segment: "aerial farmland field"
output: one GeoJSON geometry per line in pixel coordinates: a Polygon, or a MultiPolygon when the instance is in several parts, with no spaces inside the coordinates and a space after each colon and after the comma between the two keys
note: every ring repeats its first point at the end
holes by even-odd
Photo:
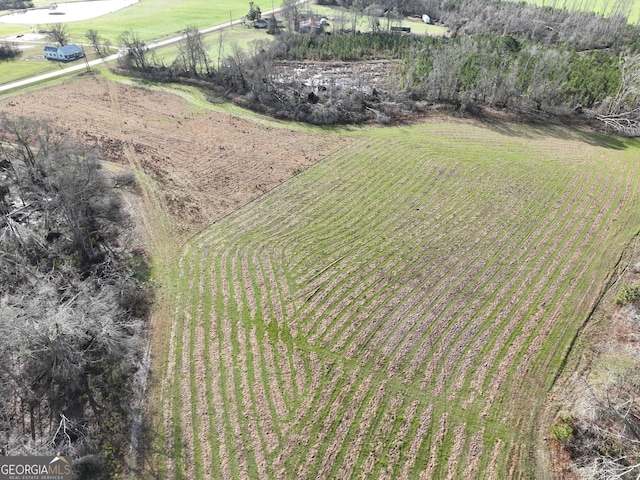
{"type": "Polygon", "coordinates": [[[151,319],[152,355],[151,380],[146,401],[151,417],[139,461],[154,478],[546,478],[545,451],[552,437],[548,395],[564,365],[571,346],[610,282],[617,263],[637,235],[640,216],[639,143],[558,125],[523,125],[494,118],[482,121],[429,114],[418,123],[390,128],[316,128],[272,120],[226,105],[211,104],[194,88],[143,85],[107,73],[70,77],[54,87],[0,98],[3,111],[10,117],[37,117],[69,136],[101,149],[109,168],[135,172],[144,195],[131,201],[130,212],[140,221],[134,232],[147,240],[158,302],[151,319]]]}
{"type": "MultiPolygon", "coordinates": [[[[9,118],[37,118],[61,133],[101,152],[107,172],[132,174],[122,205],[131,218],[125,242],[138,243],[151,261],[147,354],[138,370],[128,424],[126,468],[131,478],[178,479],[555,479],[571,445],[563,450],[552,423],[563,420],[561,401],[577,402],[575,396],[557,394],[571,374],[586,382],[591,352],[581,341],[596,330],[595,313],[612,293],[624,260],[640,239],[640,142],[592,132],[585,115],[567,114],[567,127],[538,121],[523,125],[521,114],[486,110],[481,118],[466,118],[466,103],[455,118],[431,109],[410,112],[395,126],[312,127],[257,115],[193,87],[137,81],[99,67],[90,73],[62,78],[47,88],[0,95],[0,111],[9,118]]],[[[248,6],[235,0],[209,5],[199,1],[143,0],[123,11],[69,25],[74,39],[94,25],[113,44],[123,29],[135,29],[148,42],[185,28],[187,19],[199,27],[241,16],[248,6]]],[[[205,38],[206,51],[218,61],[268,34],[243,25],[205,38]]],[[[37,37],[30,57],[0,66],[0,82],[44,68],[37,37]]],[[[158,58],[169,65],[179,50],[176,44],[158,53],[158,58]]],[[[603,2],[578,2],[570,7],[601,8],[603,2]]]]}
{"type": "Polygon", "coordinates": [[[157,333],[160,339],[154,385],[157,467],[161,478],[540,478],[537,446],[549,427],[539,422],[548,392],[561,370],[572,342],[605,289],[612,270],[640,225],[638,143],[554,126],[525,126],[444,120],[436,123],[349,133],[351,142],[248,205],[214,223],[186,243],[169,278],[170,319],[157,333]]]}

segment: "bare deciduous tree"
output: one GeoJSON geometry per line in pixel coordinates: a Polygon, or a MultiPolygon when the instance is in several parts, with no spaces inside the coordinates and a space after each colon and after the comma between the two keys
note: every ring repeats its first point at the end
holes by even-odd
{"type": "Polygon", "coordinates": [[[93,29],[89,29],[86,33],[85,36],[92,46],[97,54],[102,57],[102,56],[106,55],[108,51],[108,47],[105,45],[105,41],[100,36],[97,30],[93,29]]]}
{"type": "Polygon", "coordinates": [[[49,24],[47,29],[48,31],[47,36],[53,41],[57,43],[61,46],[67,45],[69,41],[69,35],[68,28],[66,24],[60,23],[56,23],[52,24],[49,24]]]}
{"type": "Polygon", "coordinates": [[[282,4],[282,12],[284,17],[287,22],[287,26],[289,31],[299,31],[300,26],[301,14],[301,8],[299,2],[296,0],[284,0],[282,4]]]}
{"type": "MultiPolygon", "coordinates": [[[[95,153],[54,132],[43,123],[26,119],[11,120],[3,115],[0,126],[3,175],[0,191],[1,206],[5,213],[0,220],[0,349],[0,447],[5,455],[30,454],[48,455],[57,452],[65,454],[99,456],[103,453],[121,455],[126,445],[128,399],[140,349],[140,335],[146,300],[140,282],[144,261],[127,249],[121,228],[125,219],[121,212],[114,180],[104,175],[95,153]]],[[[104,469],[104,476],[87,478],[114,478],[114,470],[104,469]]]]}
{"type": "Polygon", "coordinates": [[[612,101],[606,114],[596,115],[596,118],[615,131],[622,134],[630,136],[636,136],[640,135],[640,54],[623,56],[621,81],[619,91],[612,101]]]}
{"type": "Polygon", "coordinates": [[[120,40],[125,49],[124,55],[119,58],[119,64],[124,68],[131,70],[137,70],[143,72],[148,72],[154,64],[153,54],[148,48],[146,44],[136,33],[129,31],[125,31],[120,35],[120,40]]]}
{"type": "Polygon", "coordinates": [[[640,474],[640,405],[638,398],[640,383],[640,371],[635,364],[635,354],[624,353],[624,347],[616,350],[616,361],[597,367],[598,372],[590,380],[584,379],[584,383],[576,391],[579,399],[575,405],[571,414],[564,414],[560,416],[561,423],[554,426],[563,425],[562,429],[554,428],[554,436],[567,449],[575,463],[581,478],[592,480],[638,478],[640,474]]]}
{"type": "Polygon", "coordinates": [[[196,26],[189,26],[185,29],[183,41],[182,39],[178,46],[179,54],[173,67],[180,69],[189,76],[211,75],[212,71],[211,63],[204,45],[202,36],[196,26]]]}

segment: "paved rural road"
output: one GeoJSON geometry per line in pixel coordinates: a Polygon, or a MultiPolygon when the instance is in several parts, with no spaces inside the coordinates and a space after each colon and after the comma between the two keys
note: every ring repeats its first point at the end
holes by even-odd
{"type": "MultiPolygon", "coordinates": [[[[66,67],[61,66],[60,70],[32,77],[19,81],[7,84],[0,85],[0,92],[3,92],[36,83],[70,73],[87,69],[87,63],[84,62],[66,67]]],[[[233,26],[240,23],[244,20],[238,19],[210,27],[200,30],[201,34],[205,34],[233,26]]],[[[149,49],[154,49],[178,42],[185,38],[184,34],[147,45],[149,49]]],[[[93,66],[117,59],[123,52],[87,62],[89,66],[93,66]]],[[[273,13],[279,12],[280,8],[276,8],[273,13]]],[[[270,15],[272,12],[267,12],[263,15],[270,15]]]]}

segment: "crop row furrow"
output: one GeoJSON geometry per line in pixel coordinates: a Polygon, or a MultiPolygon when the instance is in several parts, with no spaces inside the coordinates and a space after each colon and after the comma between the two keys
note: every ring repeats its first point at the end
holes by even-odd
{"type": "Polygon", "coordinates": [[[348,433],[359,424],[362,410],[371,408],[370,402],[365,400],[370,393],[372,377],[368,376],[354,384],[355,392],[342,402],[343,410],[339,412],[331,427],[330,439],[328,447],[321,455],[321,462],[314,478],[336,478],[338,467],[344,467],[348,471],[353,465],[351,458],[357,456],[358,451],[356,443],[348,441],[348,433]]]}
{"type": "MultiPolygon", "coordinates": [[[[501,290],[498,296],[494,300],[495,306],[500,307],[502,299],[500,296],[501,293],[506,293],[511,290],[504,287],[511,286],[504,283],[510,284],[507,278],[511,277],[515,283],[519,282],[524,284],[531,283],[536,284],[530,280],[536,277],[536,272],[539,272],[543,263],[540,262],[554,250],[551,248],[542,248],[547,245],[544,239],[536,238],[536,234],[532,237],[528,237],[527,240],[533,242],[533,248],[524,250],[529,252],[529,257],[520,260],[520,267],[518,271],[522,275],[527,271],[526,275],[521,278],[516,275],[508,274],[504,268],[499,271],[502,277],[497,281],[504,286],[501,290]],[[533,261],[534,258],[539,268],[531,270],[525,270],[530,260],[533,261]]],[[[469,338],[463,338],[461,344],[459,341],[455,351],[462,354],[463,345],[468,345],[469,338]]],[[[446,352],[446,349],[439,348],[433,358],[438,362],[446,352]]],[[[488,319],[500,314],[502,312],[493,310],[484,316],[488,319]]],[[[549,237],[553,236],[549,230],[541,229],[537,229],[536,232],[541,233],[545,233],[549,237]]],[[[501,309],[507,313],[502,316],[515,318],[509,315],[509,305],[506,305],[501,309]]],[[[491,325],[483,326],[484,330],[492,331],[492,327],[496,326],[495,322],[491,325]]],[[[513,251],[517,251],[516,247],[509,250],[505,244],[502,248],[504,252],[513,251]]],[[[451,328],[461,328],[460,322],[456,322],[451,328]]],[[[425,376],[423,383],[426,384],[430,382],[429,378],[425,376]]],[[[559,209],[559,213],[565,213],[567,210],[559,209]]],[[[449,354],[447,361],[451,362],[453,360],[449,354]]],[[[436,372],[443,367],[434,367],[436,372]]],[[[428,352],[433,350],[430,348],[423,350],[428,352]]],[[[508,325],[515,326],[512,320],[508,325]]],[[[553,220],[553,215],[549,215],[548,218],[553,220]]],[[[478,315],[479,312],[474,312],[474,315],[478,315]]],[[[486,294],[492,294],[489,290],[486,294]]],[[[482,319],[482,313],[480,312],[480,316],[482,319]]],[[[562,224],[562,221],[556,222],[562,224]]],[[[511,306],[515,306],[512,302],[511,306]]],[[[454,340],[457,337],[453,336],[454,340]]],[[[476,325],[476,332],[478,329],[476,325]]],[[[434,371],[432,375],[436,373],[434,371]]]]}
{"type": "MultiPolygon", "coordinates": [[[[175,401],[175,394],[180,391],[177,385],[177,372],[180,368],[179,362],[181,358],[181,345],[178,340],[181,336],[182,322],[179,321],[181,310],[184,305],[184,292],[178,288],[175,292],[175,307],[173,311],[174,320],[171,324],[170,332],[167,338],[167,357],[162,379],[161,397],[162,401],[162,430],[163,436],[161,446],[172,454],[164,457],[165,463],[159,467],[161,472],[166,468],[166,475],[176,477],[176,460],[179,450],[176,439],[180,438],[179,425],[175,425],[174,421],[180,414],[180,410],[175,401]]],[[[188,246],[178,261],[177,269],[179,278],[183,278],[186,259],[185,255],[189,250],[188,246]]]]}
{"type": "Polygon", "coordinates": [[[251,277],[245,277],[243,267],[247,249],[239,249],[232,260],[232,281],[239,312],[239,316],[237,320],[237,340],[238,344],[237,367],[239,374],[240,385],[238,385],[242,401],[238,409],[246,419],[249,438],[243,440],[249,447],[255,458],[256,475],[260,478],[267,478],[268,462],[266,458],[266,446],[263,434],[264,425],[259,420],[262,416],[270,414],[267,405],[259,401],[260,386],[256,378],[260,376],[261,364],[260,357],[253,355],[252,334],[253,330],[251,313],[247,305],[248,290],[247,286],[252,286],[251,277]]]}
{"type": "Polygon", "coordinates": [[[458,471],[463,473],[459,474],[458,477],[468,479],[479,478],[479,462],[483,455],[483,444],[485,427],[483,427],[470,436],[468,446],[460,460],[458,471]]]}
{"type": "Polygon", "coordinates": [[[324,381],[321,380],[319,387],[311,393],[313,398],[311,407],[298,415],[295,429],[298,434],[293,436],[296,443],[288,446],[288,461],[292,462],[286,470],[290,472],[296,472],[296,476],[300,478],[308,478],[309,468],[316,458],[321,446],[317,438],[322,432],[322,427],[333,408],[341,407],[335,399],[340,395],[344,395],[344,389],[349,390],[355,381],[354,376],[349,376],[341,364],[325,363],[320,360],[323,369],[324,381]]]}
{"type": "MultiPolygon", "coordinates": [[[[220,381],[220,374],[224,371],[219,353],[221,346],[219,316],[223,307],[221,303],[222,294],[219,290],[221,283],[217,279],[212,266],[217,263],[213,259],[206,269],[207,275],[203,276],[207,282],[205,286],[205,291],[212,306],[208,309],[209,315],[205,318],[204,333],[204,355],[206,372],[205,377],[205,387],[207,402],[207,412],[210,438],[209,445],[212,461],[209,470],[211,477],[232,478],[232,465],[236,461],[230,457],[230,449],[222,387],[220,381]]],[[[218,253],[212,250],[211,254],[218,253]]]]}
{"type": "MultiPolygon", "coordinates": [[[[384,202],[373,203],[372,199],[384,198],[380,192],[391,192],[396,193],[406,191],[403,175],[405,164],[411,165],[412,159],[405,159],[401,161],[393,161],[393,158],[383,157],[374,159],[368,158],[359,162],[362,166],[361,179],[348,191],[349,203],[341,202],[339,197],[330,199],[330,205],[335,205],[334,208],[340,207],[344,219],[350,219],[349,228],[342,227],[339,232],[357,231],[361,234],[367,234],[369,227],[367,219],[384,218],[379,215],[382,210],[386,211],[384,202]],[[366,175],[367,170],[378,171],[377,177],[373,178],[366,175]],[[353,228],[353,226],[367,225],[367,229],[353,228]],[[355,204],[359,208],[352,208],[355,204]]],[[[318,240],[317,232],[322,232],[330,240],[334,233],[326,230],[327,222],[339,226],[345,222],[336,222],[340,219],[334,213],[320,221],[315,222],[316,229],[309,229],[304,232],[304,237],[295,239],[299,245],[305,245],[304,238],[311,238],[313,242],[318,240]]],[[[307,284],[309,279],[305,276],[313,272],[303,271],[300,279],[307,284]]],[[[300,261],[299,265],[304,268],[304,262],[300,261]]],[[[430,163],[426,163],[424,169],[428,167],[430,163]]],[[[319,208],[327,208],[324,204],[319,208]]]]}
{"type": "Polygon", "coordinates": [[[297,195],[292,195],[289,199],[294,206],[290,212],[290,221],[295,222],[295,228],[282,233],[280,238],[282,243],[293,248],[292,254],[288,258],[297,259],[294,273],[302,283],[308,283],[308,275],[314,275],[313,268],[306,268],[308,264],[318,265],[315,261],[315,249],[309,249],[305,247],[310,242],[315,245],[320,244],[322,239],[317,236],[317,231],[333,220],[332,210],[345,204],[337,200],[339,192],[345,189],[353,190],[352,185],[359,184],[362,196],[366,195],[366,186],[367,164],[363,165],[356,162],[349,161],[358,148],[354,146],[347,152],[343,152],[344,156],[324,165],[319,165],[307,172],[309,181],[300,184],[296,191],[297,195]],[[290,234],[294,235],[295,239],[290,238],[290,234]]]}
{"type": "MultiPolygon", "coordinates": [[[[318,478],[322,464],[327,455],[331,455],[334,447],[334,435],[337,427],[343,419],[343,416],[351,404],[357,402],[352,402],[358,393],[361,385],[358,369],[349,372],[345,372],[346,377],[344,383],[338,385],[333,389],[332,400],[325,408],[322,415],[312,427],[312,433],[310,439],[311,448],[303,466],[305,473],[304,477],[313,478],[318,478]]],[[[350,422],[353,417],[344,420],[350,422]]]]}
{"type": "MultiPolygon", "coordinates": [[[[559,229],[563,229],[566,223],[571,223],[571,218],[563,222],[562,218],[556,218],[554,214],[547,214],[547,224],[540,224],[537,232],[549,232],[548,238],[539,238],[534,235],[526,238],[537,246],[529,250],[529,256],[519,259],[519,267],[515,275],[502,282],[504,286],[501,292],[510,292],[516,285],[520,286],[512,295],[508,305],[501,306],[497,312],[479,309],[480,317],[477,323],[482,325],[482,334],[474,341],[467,338],[461,338],[454,349],[468,349],[464,359],[452,371],[459,381],[454,385],[454,391],[461,387],[463,382],[467,382],[469,379],[454,373],[476,371],[473,382],[481,384],[479,372],[471,367],[476,358],[485,358],[485,366],[492,363],[483,355],[478,356],[478,351],[482,345],[487,346],[487,341],[494,331],[499,332],[503,328],[501,335],[507,334],[510,329],[508,325],[502,325],[506,318],[512,319],[509,323],[514,329],[518,320],[524,318],[525,313],[529,311],[540,290],[548,288],[543,282],[535,280],[539,277],[544,260],[560,245],[548,247],[546,243],[550,238],[561,238],[561,235],[551,235],[551,223],[559,229]],[[528,283],[535,289],[526,296],[522,294],[528,283]],[[483,318],[495,317],[495,321],[485,327],[483,318]],[[538,267],[534,266],[534,259],[537,263],[538,267]]],[[[514,252],[518,251],[519,244],[509,249],[514,252]]],[[[501,295],[497,295],[496,301],[502,301],[501,295]]],[[[491,355],[492,351],[488,349],[487,353],[491,355]]],[[[563,209],[559,209],[563,213],[567,211],[563,209]]]]}
{"type": "MultiPolygon", "coordinates": [[[[451,295],[449,291],[450,287],[443,283],[434,283],[434,278],[439,282],[449,276],[455,277],[462,272],[457,272],[450,270],[454,268],[467,268],[471,262],[467,263],[458,261],[458,258],[452,255],[453,251],[449,250],[446,263],[432,266],[434,272],[424,271],[415,272],[412,267],[408,268],[405,275],[409,281],[413,277],[421,277],[422,284],[417,298],[423,298],[425,293],[429,293],[433,300],[424,303],[425,305],[430,303],[432,309],[435,298],[440,298],[443,303],[442,296],[451,295]]],[[[423,256],[432,245],[437,246],[441,239],[446,238],[447,232],[451,226],[445,223],[440,226],[441,230],[433,230],[429,233],[437,232],[439,236],[433,237],[426,237],[424,247],[414,249],[414,253],[407,256],[406,263],[412,266],[417,264],[419,257],[423,256]],[[414,255],[416,259],[411,259],[414,255]]],[[[450,215],[456,222],[460,222],[465,216],[454,213],[450,215]]],[[[404,335],[400,334],[398,339],[405,340],[404,335]]],[[[397,325],[403,325],[403,322],[396,322],[397,325]]],[[[462,212],[470,209],[461,208],[462,212]]]]}
{"type": "Polygon", "coordinates": [[[368,445],[367,440],[374,423],[381,414],[385,391],[382,386],[376,386],[374,382],[369,390],[369,396],[366,400],[362,402],[356,418],[352,425],[348,441],[346,442],[347,448],[345,455],[345,459],[335,477],[345,479],[350,478],[358,465],[358,461],[367,450],[368,445]]]}
{"type": "Polygon", "coordinates": [[[207,267],[209,249],[202,249],[199,264],[199,274],[194,274],[193,278],[198,280],[198,290],[192,287],[194,292],[197,291],[198,298],[192,300],[192,304],[197,306],[196,318],[194,320],[195,328],[193,328],[191,363],[192,415],[194,419],[194,428],[193,426],[195,448],[194,457],[195,473],[196,477],[203,477],[205,472],[212,476],[216,463],[213,459],[212,451],[209,447],[211,436],[209,417],[211,413],[210,393],[207,389],[208,351],[207,327],[211,313],[211,293],[209,287],[211,282],[207,267]]]}
{"type": "Polygon", "coordinates": [[[388,393],[390,397],[388,403],[381,405],[381,411],[385,411],[382,417],[370,434],[370,443],[369,454],[364,462],[361,479],[372,478],[382,478],[386,474],[382,471],[388,467],[386,460],[387,447],[386,443],[394,436],[394,429],[397,428],[398,419],[401,415],[403,405],[406,399],[405,394],[400,391],[394,392],[390,389],[388,393]]]}
{"type": "MultiPolygon", "coordinates": [[[[352,336],[353,341],[348,351],[348,355],[353,355],[356,347],[364,343],[368,346],[368,353],[378,352],[375,343],[386,339],[401,322],[390,322],[389,328],[380,328],[381,324],[372,319],[380,318],[380,321],[387,321],[396,307],[404,307],[393,298],[405,298],[413,292],[419,290],[426,290],[429,283],[444,278],[443,274],[432,274],[428,272],[413,272],[413,262],[404,258],[397,258],[410,243],[404,237],[392,242],[398,250],[397,254],[390,253],[381,263],[375,263],[374,275],[366,274],[372,278],[371,282],[374,287],[384,287],[384,293],[371,288],[365,291],[367,301],[364,305],[370,307],[363,310],[361,316],[368,321],[357,324],[358,329],[354,332],[348,331],[352,336]],[[405,292],[407,294],[398,293],[398,289],[405,292]]],[[[445,225],[431,231],[434,236],[423,238],[413,250],[419,250],[422,243],[429,244],[436,243],[438,238],[444,238],[447,230],[445,225]]],[[[433,264],[436,269],[434,273],[444,270],[433,264]]],[[[450,218],[454,218],[457,212],[450,212],[450,218]]],[[[404,256],[409,256],[405,252],[404,256]]]]}
{"type": "Polygon", "coordinates": [[[450,413],[445,411],[439,421],[438,429],[432,432],[431,447],[429,454],[429,460],[427,465],[420,475],[420,479],[429,480],[434,478],[435,473],[438,463],[441,459],[441,450],[445,435],[448,429],[448,422],[450,413]]]}
{"type": "Polygon", "coordinates": [[[406,459],[402,466],[402,470],[397,478],[404,479],[415,478],[416,461],[419,461],[419,452],[421,447],[425,441],[429,432],[429,427],[432,421],[433,407],[433,403],[429,402],[419,416],[415,415],[418,423],[416,430],[412,438],[406,440],[409,444],[406,455],[406,459]]]}
{"type": "Polygon", "coordinates": [[[220,297],[220,308],[216,313],[215,321],[218,325],[218,333],[219,379],[219,384],[222,391],[222,401],[228,452],[226,456],[232,463],[231,468],[235,475],[249,475],[249,462],[243,437],[248,437],[239,408],[239,398],[243,394],[239,391],[238,368],[234,359],[238,353],[238,341],[236,333],[238,320],[237,306],[233,300],[233,287],[231,283],[232,261],[236,254],[236,249],[232,247],[218,252],[218,257],[212,265],[214,272],[220,297]]]}
{"type": "MultiPolygon", "coordinates": [[[[459,461],[462,454],[463,450],[467,443],[466,425],[461,422],[457,424],[453,430],[453,443],[451,451],[447,459],[447,465],[444,473],[446,473],[445,480],[455,480],[459,466],[459,461]]],[[[443,457],[447,457],[446,453],[443,457]]]]}
{"type": "MultiPolygon", "coordinates": [[[[451,397],[453,396],[453,393],[452,393],[447,396],[451,397]]],[[[454,347],[453,349],[454,351],[459,347],[454,347]]],[[[454,374],[454,378],[460,378],[455,375],[454,374]]],[[[454,386],[454,390],[457,390],[456,386],[458,385],[454,386]]],[[[478,328],[474,329],[474,330],[478,330],[476,329],[478,328]]],[[[515,278],[517,277],[512,277],[515,278]]],[[[464,341],[463,343],[465,343],[464,341]]]]}
{"type": "MultiPolygon", "coordinates": [[[[407,248],[412,244],[410,234],[395,241],[396,247],[384,248],[385,256],[368,258],[366,263],[370,266],[365,273],[364,278],[349,276],[342,282],[347,284],[347,291],[352,283],[363,287],[368,278],[372,287],[376,286],[385,290],[382,304],[388,305],[392,298],[396,297],[406,298],[413,291],[423,287],[423,272],[414,272],[415,266],[407,257],[413,255],[415,251],[421,251],[420,244],[412,249],[407,248]],[[405,258],[397,258],[401,256],[405,258]]],[[[324,343],[334,343],[333,351],[337,350],[337,346],[345,344],[347,339],[362,327],[361,322],[351,322],[347,331],[342,333],[342,339],[334,339],[335,332],[341,329],[346,320],[343,315],[343,321],[335,323],[329,335],[325,335],[326,339],[324,343]]],[[[391,226],[398,231],[406,231],[417,232],[413,235],[418,236],[422,231],[410,224],[406,225],[397,225],[397,217],[408,217],[408,215],[399,208],[393,208],[401,214],[394,216],[384,226],[386,231],[389,231],[391,226]]],[[[370,287],[366,291],[367,298],[374,299],[381,295],[382,291],[377,291],[370,287]]],[[[438,230],[434,229],[431,233],[438,233],[443,236],[446,234],[446,225],[440,225],[438,230]]],[[[339,304],[336,309],[338,320],[347,305],[339,304]]],[[[370,251],[378,251],[377,244],[368,245],[370,251]]],[[[392,322],[390,326],[402,325],[402,322],[392,322]]],[[[363,315],[370,319],[372,312],[363,315]]],[[[362,294],[365,290],[360,288],[358,293],[362,294]]],[[[432,242],[432,237],[428,237],[427,241],[432,242]]],[[[456,216],[452,213],[451,218],[456,216]]],[[[391,334],[391,330],[386,333],[391,334]]]]}
{"type": "MultiPolygon", "coordinates": [[[[558,215],[566,215],[569,210],[566,204],[557,202],[552,210],[543,217],[543,222],[525,238],[524,244],[518,245],[520,252],[526,252],[527,256],[519,258],[517,269],[503,288],[511,288],[518,283],[520,285],[510,302],[513,308],[498,307],[493,325],[484,332],[471,347],[468,356],[485,359],[477,370],[471,385],[476,390],[481,388],[489,367],[494,365],[495,356],[499,353],[500,349],[495,349],[493,345],[504,345],[515,326],[509,319],[523,317],[545,286],[540,283],[541,274],[545,260],[554,252],[548,241],[562,236],[557,234],[557,230],[561,231],[565,228],[567,221],[562,222],[558,215]],[[494,330],[501,333],[497,336],[488,336],[494,330]],[[529,285],[533,286],[534,290],[529,290],[529,285]],[[532,270],[536,264],[536,269],[532,270]]],[[[576,189],[581,188],[583,178],[572,174],[572,178],[559,177],[560,184],[569,185],[567,198],[571,198],[576,189]]],[[[491,312],[497,307],[497,301],[484,310],[491,312]]],[[[541,203],[542,208],[546,208],[545,204],[541,203]]]]}
{"type": "MultiPolygon", "coordinates": [[[[190,258],[187,274],[188,281],[186,288],[189,295],[185,297],[185,303],[181,312],[182,328],[182,336],[176,340],[182,347],[181,352],[180,369],[177,373],[176,380],[179,384],[182,400],[188,408],[176,409],[181,412],[179,419],[180,431],[192,432],[193,423],[193,397],[192,378],[194,374],[192,359],[193,333],[193,318],[197,308],[197,296],[194,294],[197,276],[193,274],[198,269],[198,265],[190,258]]],[[[179,452],[176,452],[176,478],[185,478],[194,475],[195,463],[194,459],[195,455],[193,438],[190,434],[180,439],[179,452]]]]}
{"type": "MultiPolygon", "coordinates": [[[[561,283],[566,282],[566,276],[575,266],[575,259],[570,256],[567,251],[573,250],[576,258],[582,253],[579,249],[575,249],[575,245],[581,243],[576,240],[585,233],[582,227],[585,219],[589,217],[587,208],[592,204],[592,200],[585,196],[581,204],[567,210],[572,212],[569,222],[562,223],[569,227],[563,230],[563,235],[557,235],[555,243],[549,250],[555,253],[545,275],[547,279],[539,305],[553,305],[552,301],[558,293],[558,287],[561,283]]],[[[488,411],[507,375],[509,370],[515,367],[514,361],[516,357],[524,353],[523,348],[535,355],[539,352],[526,340],[531,338],[532,332],[538,332],[540,328],[540,319],[547,318],[545,323],[558,321],[560,316],[558,311],[545,314],[544,308],[536,308],[536,312],[518,326],[503,345],[508,345],[508,349],[502,358],[498,357],[492,360],[493,365],[497,365],[497,371],[493,379],[493,384],[487,387],[487,398],[484,413],[488,411]]],[[[544,333],[540,340],[546,339],[544,333]]],[[[571,294],[571,290],[567,290],[567,295],[571,294]]],[[[582,186],[589,185],[585,182],[582,186]]]]}
{"type": "MultiPolygon", "coordinates": [[[[468,304],[467,298],[474,298],[477,304],[482,297],[475,292],[471,295],[467,295],[465,290],[478,284],[478,279],[486,273],[486,269],[497,271],[490,260],[500,251],[500,245],[505,241],[504,237],[498,241],[496,237],[500,229],[495,228],[495,224],[501,219],[500,215],[486,215],[494,221],[487,225],[487,234],[483,239],[482,243],[476,243],[470,250],[460,249],[459,253],[465,256],[466,261],[456,262],[453,268],[458,270],[447,270],[447,278],[461,279],[434,297],[434,301],[429,301],[428,309],[444,315],[444,321],[436,322],[438,316],[429,322],[421,323],[415,322],[417,326],[404,334],[398,339],[402,342],[398,346],[391,344],[395,353],[390,365],[392,369],[407,371],[411,376],[411,369],[401,368],[400,363],[411,365],[411,361],[421,343],[419,339],[424,338],[426,332],[429,331],[429,339],[437,341],[442,334],[434,335],[433,326],[443,326],[449,323],[451,319],[460,309],[452,299],[462,300],[468,304]],[[439,303],[433,304],[437,297],[439,303]],[[448,321],[446,311],[450,312],[448,321]]],[[[515,217],[520,212],[522,205],[516,209],[515,204],[507,206],[507,210],[515,217]]],[[[473,303],[471,308],[467,307],[460,319],[464,322],[466,316],[470,316],[475,310],[473,303]]],[[[464,239],[465,228],[457,229],[461,233],[460,238],[464,239]]]]}
{"type": "Polygon", "coordinates": [[[270,395],[273,400],[278,417],[282,419],[287,416],[288,408],[296,394],[293,376],[296,372],[291,370],[289,363],[289,356],[286,349],[283,353],[279,347],[282,341],[282,335],[285,322],[282,312],[276,305],[280,305],[280,299],[273,299],[278,296],[271,263],[268,258],[261,258],[258,262],[260,266],[260,271],[264,280],[265,293],[267,297],[268,315],[264,320],[267,328],[267,333],[263,340],[264,347],[268,368],[266,375],[269,380],[270,395]]]}
{"type": "Polygon", "coordinates": [[[268,389],[269,383],[267,378],[268,372],[264,364],[266,360],[265,357],[262,339],[257,336],[256,329],[253,329],[248,332],[252,358],[258,363],[254,373],[255,377],[253,387],[255,391],[253,399],[255,403],[254,408],[255,421],[259,423],[262,433],[264,448],[267,454],[270,454],[277,450],[283,440],[285,432],[278,420],[282,418],[278,414],[278,410],[275,405],[273,397],[268,389]]]}
{"type": "MultiPolygon", "coordinates": [[[[358,252],[371,250],[371,238],[379,241],[380,237],[376,234],[376,226],[371,224],[377,216],[379,219],[381,215],[374,215],[367,221],[359,220],[360,226],[352,217],[352,205],[347,204],[342,216],[334,218],[329,226],[324,228],[333,231],[330,227],[336,223],[349,225],[349,228],[343,231],[344,239],[332,235],[331,254],[339,259],[346,257],[350,260],[353,255],[358,252]],[[351,235],[350,231],[365,231],[361,238],[355,238],[351,235]],[[359,244],[359,248],[354,248],[354,244],[359,244]]],[[[319,276],[309,286],[314,289],[314,301],[307,304],[306,308],[300,311],[300,317],[305,318],[307,312],[311,310],[315,318],[319,318],[318,310],[324,299],[333,299],[331,290],[335,283],[349,277],[339,275],[340,268],[332,268],[326,270],[319,276]],[[329,277],[334,277],[334,283],[329,282],[329,277]]],[[[359,192],[350,192],[351,196],[355,197],[366,194],[375,198],[378,193],[374,185],[362,185],[359,192]]],[[[314,343],[313,330],[303,331],[307,335],[311,335],[314,343]]],[[[363,205],[354,210],[365,210],[363,205]]],[[[387,198],[384,204],[389,204],[391,200],[387,198]]],[[[351,268],[358,268],[360,265],[355,265],[351,268]]],[[[317,244],[313,248],[320,248],[317,244]]]]}
{"type": "MultiPolygon", "coordinates": [[[[613,223],[612,214],[612,207],[619,196],[618,192],[622,189],[622,177],[617,177],[617,185],[613,186],[604,181],[600,183],[602,192],[594,191],[590,197],[591,203],[588,210],[583,215],[585,225],[590,225],[588,232],[581,232],[579,246],[568,259],[564,268],[557,277],[556,283],[560,284],[564,280],[568,283],[561,292],[556,288],[557,296],[549,303],[558,305],[556,314],[552,315],[544,325],[539,326],[539,331],[532,330],[527,341],[532,347],[523,353],[519,361],[514,365],[516,381],[523,381],[534,357],[541,348],[541,338],[547,338],[553,327],[565,329],[564,322],[554,322],[551,317],[560,318],[561,314],[567,315],[559,306],[567,303],[558,301],[558,297],[569,298],[584,275],[589,265],[593,260],[593,256],[599,254],[597,250],[593,249],[594,241],[598,247],[601,243],[596,240],[597,232],[609,230],[613,223]],[[588,252],[593,252],[591,256],[586,256],[588,252]],[[579,264],[579,269],[574,268],[579,264]],[[608,197],[604,196],[608,193],[608,197]]],[[[558,340],[566,344],[566,340],[558,340]]],[[[622,198],[626,196],[623,191],[622,198]]],[[[565,339],[570,337],[562,335],[565,339]]]]}
{"type": "Polygon", "coordinates": [[[329,388],[323,388],[322,378],[325,373],[329,373],[331,378],[326,379],[331,386],[340,379],[340,375],[336,376],[340,369],[333,369],[329,372],[326,372],[326,367],[314,352],[310,352],[307,360],[310,382],[301,403],[290,419],[292,426],[289,436],[280,449],[274,459],[274,464],[278,467],[277,478],[286,478],[297,468],[294,464],[295,452],[299,452],[304,449],[313,423],[312,418],[319,419],[318,409],[328,401],[331,392],[329,388]]]}

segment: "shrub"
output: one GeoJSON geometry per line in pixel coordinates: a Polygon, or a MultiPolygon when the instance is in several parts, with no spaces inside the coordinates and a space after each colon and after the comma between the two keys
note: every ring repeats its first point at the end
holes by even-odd
{"type": "Polygon", "coordinates": [[[2,41],[0,44],[0,60],[7,60],[15,58],[21,54],[21,51],[15,43],[10,42],[6,41],[2,41]]]}
{"type": "Polygon", "coordinates": [[[572,427],[568,425],[563,423],[564,424],[554,424],[552,427],[552,433],[554,438],[558,441],[562,443],[568,443],[572,439],[573,435],[573,431],[572,427]]]}
{"type": "Polygon", "coordinates": [[[623,284],[620,289],[617,296],[615,301],[617,305],[622,306],[638,301],[640,298],[640,285],[635,285],[631,286],[623,284]]]}

